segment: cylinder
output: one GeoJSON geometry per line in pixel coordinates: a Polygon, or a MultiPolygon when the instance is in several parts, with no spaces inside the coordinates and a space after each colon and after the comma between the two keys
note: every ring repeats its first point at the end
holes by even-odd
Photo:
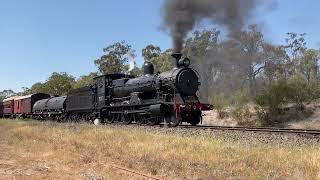
{"type": "Polygon", "coordinates": [[[154,115],[162,115],[166,113],[168,109],[168,106],[164,104],[158,104],[154,105],[150,105],[149,110],[150,113],[154,115]]]}

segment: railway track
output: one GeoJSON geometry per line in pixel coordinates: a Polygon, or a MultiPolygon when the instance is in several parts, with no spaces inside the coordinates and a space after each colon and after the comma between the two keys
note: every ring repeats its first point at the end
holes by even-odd
{"type": "Polygon", "coordinates": [[[234,127],[230,126],[202,126],[204,125],[199,126],[181,125],[177,127],[179,128],[188,129],[210,130],[229,131],[234,131],[251,132],[270,133],[278,133],[287,134],[306,135],[319,136],[320,138],[320,130],[312,129],[297,129],[283,128],[263,127],[242,127],[238,126],[234,127]]]}
{"type": "MultiPolygon", "coordinates": [[[[320,137],[320,129],[298,129],[286,128],[266,127],[252,127],[232,126],[212,126],[200,125],[196,126],[186,125],[180,125],[176,127],[173,128],[188,129],[200,130],[215,131],[236,131],[240,132],[267,133],[291,134],[302,135],[311,135],[316,137],[320,137]]],[[[132,123],[128,126],[136,126],[137,124],[136,123],[132,123]]],[[[160,127],[165,127],[165,125],[161,123],[160,127]]],[[[145,127],[149,127],[151,126],[147,126],[145,127]]],[[[153,126],[156,127],[158,126],[153,126]]]]}

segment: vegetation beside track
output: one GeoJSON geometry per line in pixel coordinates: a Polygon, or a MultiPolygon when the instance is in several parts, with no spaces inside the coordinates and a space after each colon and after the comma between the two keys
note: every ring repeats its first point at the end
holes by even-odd
{"type": "Polygon", "coordinates": [[[113,165],[124,167],[140,172],[165,179],[219,179],[227,177],[246,179],[320,179],[320,145],[309,144],[297,146],[293,144],[282,145],[275,142],[270,144],[256,143],[249,143],[245,141],[230,141],[226,138],[211,138],[207,136],[195,135],[187,137],[183,134],[175,133],[171,134],[165,133],[155,133],[134,128],[116,128],[105,126],[96,127],[85,124],[63,124],[47,122],[28,121],[0,119],[0,177],[16,176],[20,177],[57,179],[58,178],[95,178],[104,177],[108,179],[142,179],[138,176],[113,167],[113,165]]]}

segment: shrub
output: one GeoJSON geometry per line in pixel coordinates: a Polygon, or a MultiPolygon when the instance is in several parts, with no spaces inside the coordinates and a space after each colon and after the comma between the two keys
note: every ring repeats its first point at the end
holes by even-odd
{"type": "Polygon", "coordinates": [[[223,118],[225,117],[227,113],[226,113],[225,109],[228,104],[228,100],[225,97],[223,93],[220,93],[220,94],[213,97],[212,102],[213,105],[216,110],[217,110],[219,118],[223,118]]]}
{"type": "Polygon", "coordinates": [[[304,111],[305,107],[304,103],[309,102],[317,98],[319,98],[320,94],[320,86],[319,81],[313,80],[315,81],[308,81],[300,75],[296,75],[288,81],[280,80],[274,82],[263,90],[262,93],[255,98],[256,103],[261,107],[257,114],[261,122],[265,124],[272,124],[276,121],[283,121],[287,113],[286,109],[290,109],[289,108],[288,104],[293,103],[296,107],[299,112],[304,111]],[[288,107],[283,107],[285,105],[288,107]]]}
{"type": "Polygon", "coordinates": [[[240,90],[236,92],[233,98],[233,105],[234,107],[231,114],[232,114],[233,118],[235,118],[237,121],[239,125],[250,125],[252,124],[251,119],[251,113],[250,113],[248,105],[249,101],[249,96],[247,92],[242,90],[240,90]]]}
{"type": "Polygon", "coordinates": [[[284,81],[281,80],[273,83],[264,90],[263,90],[261,94],[256,97],[255,100],[257,104],[263,107],[267,107],[267,109],[271,112],[276,112],[280,105],[286,102],[287,100],[289,88],[288,84],[284,81]]]}
{"type": "Polygon", "coordinates": [[[297,107],[299,107],[300,111],[304,109],[304,105],[303,103],[312,99],[311,91],[312,91],[310,87],[309,89],[309,84],[302,76],[296,75],[296,76],[292,78],[289,82],[289,88],[288,95],[288,99],[293,102],[296,103],[297,107]]]}
{"type": "Polygon", "coordinates": [[[290,89],[288,95],[288,99],[289,99],[296,104],[300,111],[304,109],[304,103],[306,103],[318,98],[319,98],[320,92],[320,86],[319,81],[314,80],[312,81],[308,81],[300,75],[297,75],[289,81],[289,85],[290,89]]]}

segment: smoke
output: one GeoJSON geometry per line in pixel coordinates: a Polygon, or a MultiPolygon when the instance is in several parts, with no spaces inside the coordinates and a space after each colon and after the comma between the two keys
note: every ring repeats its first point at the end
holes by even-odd
{"type": "Polygon", "coordinates": [[[197,23],[204,19],[208,19],[214,24],[225,26],[230,32],[230,36],[238,34],[257,5],[259,0],[166,0],[163,9],[163,14],[164,22],[165,27],[169,28],[172,38],[175,52],[179,52],[183,49],[184,40],[187,36],[188,32],[193,30],[197,23]]]}

